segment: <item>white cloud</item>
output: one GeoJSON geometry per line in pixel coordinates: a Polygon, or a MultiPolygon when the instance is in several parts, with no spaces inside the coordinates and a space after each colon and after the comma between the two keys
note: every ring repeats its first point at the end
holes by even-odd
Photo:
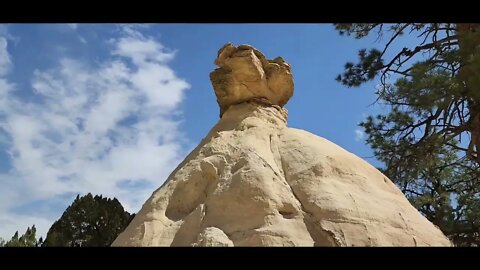
{"type": "MultiPolygon", "coordinates": [[[[115,54],[132,59],[133,63],[140,66],[151,63],[159,64],[164,63],[174,58],[174,52],[166,52],[161,44],[152,39],[148,39],[141,36],[130,35],[120,38],[117,42],[117,48],[114,52],[115,54]]],[[[129,32],[133,30],[129,30],[129,32]]]]}
{"type": "Polygon", "coordinates": [[[364,139],[365,135],[364,131],[362,130],[364,129],[358,128],[354,130],[355,134],[355,141],[362,141],[364,139]]]}
{"type": "Polygon", "coordinates": [[[7,26],[6,24],[0,24],[0,36],[6,36],[8,35],[7,26]]]}
{"type": "Polygon", "coordinates": [[[81,43],[86,44],[87,44],[87,42],[85,38],[79,35],[78,37],[81,43]]]}
{"type": "Polygon", "coordinates": [[[0,38],[5,38],[5,39],[13,41],[15,43],[19,41],[19,38],[15,36],[11,35],[11,34],[8,29],[9,28],[9,24],[0,24],[0,38]]]}
{"type": "Polygon", "coordinates": [[[74,23],[68,23],[67,26],[74,30],[76,30],[78,28],[78,24],[74,23]]]}
{"type": "MultiPolygon", "coordinates": [[[[75,31],[78,29],[78,24],[76,23],[70,23],[66,24],[67,27],[72,30],[75,31]]],[[[78,34],[77,35],[78,39],[81,43],[86,44],[87,44],[87,41],[82,35],[78,34]]]]}
{"type": "MultiPolygon", "coordinates": [[[[35,70],[31,83],[35,94],[43,102],[33,103],[24,101],[15,96],[15,86],[6,79],[0,79],[0,128],[10,139],[9,152],[11,157],[12,169],[9,173],[0,174],[0,181],[3,187],[0,192],[0,237],[9,238],[15,230],[22,230],[34,223],[39,227],[40,234],[44,234],[53,221],[43,216],[28,216],[15,213],[12,209],[28,202],[56,198],[67,193],[93,193],[118,198],[128,211],[136,212],[144,201],[151,195],[152,187],[159,187],[185,154],[182,134],[179,130],[178,114],[185,90],[189,88],[188,83],[177,77],[175,73],[167,64],[175,54],[166,50],[157,40],[146,37],[136,30],[129,27],[120,37],[112,40],[111,57],[96,66],[71,58],[61,58],[57,66],[48,70],[35,70]],[[136,188],[134,192],[119,184],[126,180],[149,183],[145,188],[136,188]]],[[[12,65],[6,48],[6,40],[1,38],[0,50],[9,60],[6,66],[12,65]]]]}
{"type": "Polygon", "coordinates": [[[7,39],[3,37],[0,36],[0,76],[5,76],[8,72],[10,70],[11,62],[9,54],[7,50],[7,39]]]}

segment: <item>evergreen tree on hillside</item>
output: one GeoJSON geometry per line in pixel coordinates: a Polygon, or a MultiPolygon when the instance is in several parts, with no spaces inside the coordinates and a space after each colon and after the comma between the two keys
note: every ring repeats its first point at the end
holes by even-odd
{"type": "Polygon", "coordinates": [[[102,197],[97,195],[93,197],[90,193],[82,197],[78,195],[70,206],[69,205],[59,220],[56,221],[49,230],[45,240],[43,246],[62,246],[71,247],[94,246],[109,246],[115,239],[126,227],[135,216],[127,212],[116,198],[112,199],[102,197]]]}
{"type": "MultiPolygon", "coordinates": [[[[4,243],[5,248],[6,247],[37,247],[42,245],[43,240],[41,237],[38,241],[36,238],[36,229],[34,224],[32,227],[28,227],[25,233],[19,237],[18,230],[10,240],[4,243]]],[[[0,246],[2,246],[1,243],[0,246]]]]}

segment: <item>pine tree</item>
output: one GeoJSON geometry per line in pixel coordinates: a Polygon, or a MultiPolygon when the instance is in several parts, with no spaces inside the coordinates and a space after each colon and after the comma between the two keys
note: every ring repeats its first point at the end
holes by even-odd
{"type": "Polygon", "coordinates": [[[377,91],[379,99],[392,107],[392,114],[380,118],[375,122],[387,130],[399,136],[398,140],[404,140],[417,147],[423,147],[436,142],[450,146],[457,150],[464,151],[467,158],[480,162],[478,153],[480,146],[480,24],[448,24],[402,23],[393,25],[375,24],[337,24],[336,27],[341,34],[353,35],[357,38],[363,38],[372,33],[382,36],[390,34],[383,49],[359,50],[359,60],[357,64],[349,63],[345,64],[345,72],[337,77],[338,81],[349,87],[356,86],[380,76],[381,87],[377,91]],[[405,47],[386,60],[384,59],[394,43],[406,33],[419,36],[419,44],[413,48],[405,47]],[[465,138],[466,132],[471,136],[466,147],[459,146],[455,139],[465,138]],[[400,77],[393,84],[387,79],[392,76],[400,77]]]}
{"type": "Polygon", "coordinates": [[[376,91],[378,102],[388,105],[391,109],[389,113],[370,116],[360,124],[367,134],[367,142],[373,148],[375,156],[384,163],[383,172],[397,184],[417,208],[430,220],[444,231],[456,245],[463,246],[480,245],[479,205],[480,201],[480,55],[480,24],[416,23],[380,24],[371,23],[369,24],[337,24],[336,28],[341,34],[352,35],[356,38],[363,38],[372,34],[385,41],[381,49],[359,50],[359,60],[356,64],[347,62],[344,72],[337,77],[338,81],[349,87],[355,87],[379,77],[380,84],[376,91]],[[419,42],[412,47],[404,47],[392,53],[395,44],[400,44],[404,35],[417,37],[419,42]]]}
{"type": "Polygon", "coordinates": [[[3,245],[6,247],[37,247],[41,245],[42,240],[37,240],[36,237],[36,228],[33,224],[32,228],[28,227],[25,233],[19,237],[18,231],[15,232],[14,236],[8,241],[3,245]]]}
{"type": "Polygon", "coordinates": [[[109,246],[115,239],[126,227],[130,222],[134,216],[125,211],[120,203],[116,198],[112,199],[95,196],[90,193],[82,197],[77,196],[71,205],[67,207],[61,218],[54,223],[48,232],[45,240],[43,246],[66,246],[71,247],[94,246],[109,246]]]}

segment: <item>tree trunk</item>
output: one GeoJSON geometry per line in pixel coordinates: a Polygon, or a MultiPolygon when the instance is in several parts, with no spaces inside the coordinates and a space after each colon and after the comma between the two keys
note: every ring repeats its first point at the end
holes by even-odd
{"type": "Polygon", "coordinates": [[[478,63],[474,63],[475,59],[479,57],[480,45],[480,24],[457,24],[456,28],[459,44],[459,50],[461,58],[461,64],[459,72],[460,79],[464,82],[466,90],[468,109],[470,114],[467,122],[467,129],[471,134],[471,140],[468,147],[467,153],[467,157],[480,163],[480,93],[480,86],[477,82],[480,70],[478,63]]]}

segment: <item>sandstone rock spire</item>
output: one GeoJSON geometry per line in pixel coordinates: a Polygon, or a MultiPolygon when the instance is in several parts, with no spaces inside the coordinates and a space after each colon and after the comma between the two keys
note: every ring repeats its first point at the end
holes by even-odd
{"type": "Polygon", "coordinates": [[[293,80],[290,67],[282,58],[268,60],[256,49],[248,45],[234,46],[228,43],[219,52],[216,63],[220,68],[212,72],[211,78],[221,111],[221,119],[201,142],[172,173],[161,187],[155,191],[122,234],[114,241],[113,246],[451,246],[450,241],[411,205],[399,189],[384,175],[368,163],[332,142],[305,131],[286,127],[286,112],[282,107],[293,94],[293,80]]]}

